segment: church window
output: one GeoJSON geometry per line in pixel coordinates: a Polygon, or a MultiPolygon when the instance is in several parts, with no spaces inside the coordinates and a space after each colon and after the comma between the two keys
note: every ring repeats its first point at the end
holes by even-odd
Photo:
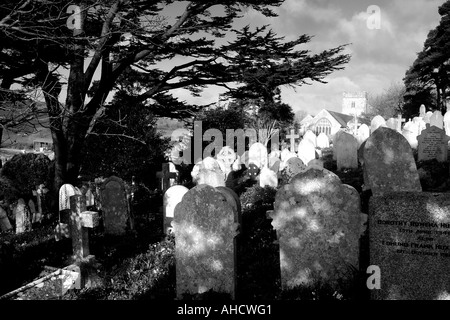
{"type": "Polygon", "coordinates": [[[316,124],[316,135],[320,134],[322,132],[326,134],[327,135],[331,135],[331,122],[326,118],[321,118],[316,124]]]}

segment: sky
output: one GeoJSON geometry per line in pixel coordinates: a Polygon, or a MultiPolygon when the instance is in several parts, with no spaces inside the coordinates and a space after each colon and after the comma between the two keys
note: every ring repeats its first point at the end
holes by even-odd
{"type": "MultiPolygon", "coordinates": [[[[365,91],[372,95],[380,94],[392,84],[402,82],[406,72],[422,49],[429,31],[437,26],[440,20],[438,8],[446,0],[384,0],[380,1],[354,0],[286,0],[280,7],[274,8],[279,17],[268,18],[253,10],[248,10],[243,19],[236,22],[238,27],[249,23],[251,27],[267,24],[280,36],[284,36],[287,41],[296,39],[300,34],[307,34],[314,37],[301,48],[316,53],[345,44],[349,44],[343,53],[351,54],[351,59],[344,70],[336,71],[325,78],[327,85],[316,82],[309,85],[296,86],[295,88],[282,87],[282,101],[289,104],[295,113],[302,109],[313,116],[323,109],[340,112],[342,107],[342,95],[345,91],[350,92],[365,91]]],[[[201,98],[194,98],[186,91],[182,89],[176,91],[175,95],[188,102],[204,104],[217,102],[219,94],[224,90],[218,87],[212,87],[202,93],[201,98]]]]}

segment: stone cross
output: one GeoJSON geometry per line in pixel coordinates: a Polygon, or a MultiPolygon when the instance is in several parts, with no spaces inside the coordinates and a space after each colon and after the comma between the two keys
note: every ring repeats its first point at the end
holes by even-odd
{"type": "Polygon", "coordinates": [[[89,230],[99,225],[99,216],[98,212],[90,211],[86,211],[86,198],[82,195],[75,195],[70,197],[71,214],[70,219],[70,226],[72,238],[73,258],[77,261],[86,259],[90,255],[89,248],[89,230]]]}
{"type": "Polygon", "coordinates": [[[170,179],[175,179],[177,178],[177,174],[173,172],[170,172],[170,164],[168,163],[163,163],[162,166],[162,170],[158,172],[157,171],[156,177],[162,180],[162,192],[165,193],[165,192],[170,186],[170,179]]]}
{"type": "Polygon", "coordinates": [[[406,121],[406,119],[401,117],[401,114],[398,114],[397,119],[397,127],[396,129],[400,134],[401,132],[402,123],[406,121]]]}

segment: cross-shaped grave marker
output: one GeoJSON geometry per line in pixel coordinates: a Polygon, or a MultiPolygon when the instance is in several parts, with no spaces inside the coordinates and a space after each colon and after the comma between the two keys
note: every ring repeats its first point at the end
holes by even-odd
{"type": "Polygon", "coordinates": [[[177,178],[177,174],[174,172],[170,172],[170,164],[168,163],[163,163],[162,166],[162,171],[160,171],[156,173],[156,177],[162,180],[162,189],[163,195],[170,186],[170,179],[175,179],[177,178]]]}
{"type": "Polygon", "coordinates": [[[86,211],[86,197],[83,195],[73,195],[70,198],[71,215],[70,213],[70,226],[72,239],[73,257],[76,261],[84,260],[90,255],[89,248],[89,230],[99,225],[99,216],[98,212],[90,211],[86,211]]]}
{"type": "Polygon", "coordinates": [[[406,121],[406,119],[404,118],[402,118],[401,114],[398,114],[397,119],[397,127],[396,129],[400,134],[401,132],[402,123],[406,121]]]}

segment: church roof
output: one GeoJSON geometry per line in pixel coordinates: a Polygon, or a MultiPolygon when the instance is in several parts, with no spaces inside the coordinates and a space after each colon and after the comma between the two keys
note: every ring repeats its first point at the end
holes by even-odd
{"type": "Polygon", "coordinates": [[[333,116],[343,127],[347,127],[348,122],[353,119],[353,116],[348,115],[341,113],[336,112],[334,111],[326,110],[329,114],[333,116]]]}

